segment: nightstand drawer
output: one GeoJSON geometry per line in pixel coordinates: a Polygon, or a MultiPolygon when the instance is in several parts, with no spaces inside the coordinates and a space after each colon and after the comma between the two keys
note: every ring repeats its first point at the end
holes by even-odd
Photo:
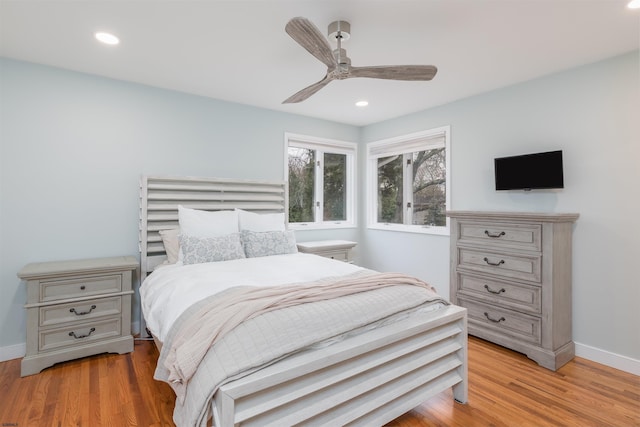
{"type": "Polygon", "coordinates": [[[85,321],[91,319],[108,316],[117,315],[121,313],[122,296],[115,297],[86,300],[77,302],[40,307],[39,321],[40,326],[49,326],[71,322],[85,321]]]}
{"type": "Polygon", "coordinates": [[[99,276],[87,276],[60,280],[40,281],[40,300],[42,302],[96,295],[119,292],[122,290],[122,275],[103,275],[99,276]]]}
{"type": "Polygon", "coordinates": [[[351,257],[350,253],[352,248],[356,246],[355,242],[340,240],[327,240],[323,241],[300,242],[297,245],[299,252],[313,254],[324,257],[345,262],[351,262],[351,257]]]}
{"type": "Polygon", "coordinates": [[[458,244],[491,246],[522,250],[541,251],[541,224],[513,224],[498,222],[468,222],[460,221],[458,232],[458,244]]]}
{"type": "Polygon", "coordinates": [[[45,351],[63,347],[68,347],[72,345],[79,345],[104,339],[121,336],[121,317],[115,317],[113,318],[80,323],[62,328],[43,330],[39,331],[39,351],[45,351]]]}
{"type": "Polygon", "coordinates": [[[535,315],[541,313],[541,287],[527,285],[463,274],[458,274],[458,295],[469,296],[488,302],[516,310],[529,312],[535,315]]]}
{"type": "Polygon", "coordinates": [[[541,280],[541,257],[536,255],[528,256],[486,251],[487,250],[475,250],[463,248],[458,248],[458,266],[464,269],[486,273],[507,278],[514,278],[539,283],[541,280]]]}
{"type": "Polygon", "coordinates": [[[316,252],[317,255],[345,262],[349,262],[348,251],[346,250],[335,250],[331,251],[322,251],[316,252]]]}
{"type": "Polygon", "coordinates": [[[531,342],[537,344],[541,344],[541,319],[538,317],[531,316],[469,299],[458,297],[458,304],[468,309],[468,318],[470,323],[481,323],[485,329],[490,330],[531,342]]]}

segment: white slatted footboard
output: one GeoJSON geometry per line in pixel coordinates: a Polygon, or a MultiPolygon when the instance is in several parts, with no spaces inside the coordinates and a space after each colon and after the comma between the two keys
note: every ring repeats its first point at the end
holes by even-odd
{"type": "Polygon", "coordinates": [[[215,394],[212,405],[215,425],[219,427],[241,426],[341,426],[346,425],[371,426],[382,425],[394,419],[448,388],[453,387],[454,398],[464,404],[467,400],[467,345],[466,310],[455,305],[431,312],[414,316],[398,323],[382,327],[321,349],[300,353],[247,376],[223,385],[215,394]]]}

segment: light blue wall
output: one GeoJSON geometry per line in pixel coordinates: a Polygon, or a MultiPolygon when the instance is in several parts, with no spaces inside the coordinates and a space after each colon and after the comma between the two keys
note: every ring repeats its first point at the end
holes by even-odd
{"type": "MultiPolygon", "coordinates": [[[[639,56],[637,52],[564,72],[363,128],[360,141],[368,142],[444,125],[451,125],[452,185],[452,210],[576,212],[581,215],[574,227],[573,252],[573,329],[576,342],[640,360],[640,282],[638,266],[640,256],[640,79],[639,56]],[[493,161],[495,157],[528,153],[562,148],[564,152],[565,189],[552,191],[495,192],[493,178],[493,161]]],[[[414,235],[366,229],[361,236],[362,256],[369,267],[385,270],[405,270],[434,284],[442,295],[449,295],[449,239],[441,236],[414,235]]]]}
{"type": "MultiPolygon", "coordinates": [[[[28,262],[124,255],[138,255],[138,182],[141,174],[165,174],[271,180],[283,179],[284,163],[284,132],[290,132],[356,142],[359,137],[359,129],[352,126],[276,112],[11,60],[0,59],[0,191],[0,348],[25,342],[25,287],[15,275],[28,262]]],[[[357,239],[356,229],[326,232],[330,238],[357,239]]],[[[318,234],[298,233],[298,240],[309,240],[318,234]]]]}

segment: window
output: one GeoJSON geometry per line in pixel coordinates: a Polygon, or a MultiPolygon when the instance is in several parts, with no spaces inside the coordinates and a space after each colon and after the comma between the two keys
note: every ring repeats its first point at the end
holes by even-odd
{"type": "Polygon", "coordinates": [[[285,134],[285,175],[288,179],[289,195],[289,223],[292,228],[298,229],[348,227],[355,226],[355,172],[356,144],[352,143],[292,134],[285,134]]]}
{"type": "Polygon", "coordinates": [[[368,199],[369,211],[369,227],[372,228],[440,234],[448,234],[448,223],[445,212],[450,203],[450,156],[449,139],[450,127],[439,128],[367,144],[368,160],[368,177],[369,195],[368,199]]]}

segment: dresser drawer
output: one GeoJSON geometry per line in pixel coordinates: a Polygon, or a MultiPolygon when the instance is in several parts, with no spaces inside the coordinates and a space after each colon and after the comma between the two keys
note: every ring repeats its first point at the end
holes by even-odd
{"type": "Polygon", "coordinates": [[[87,276],[72,278],[62,280],[40,281],[40,302],[50,301],[102,294],[120,292],[122,289],[122,275],[102,275],[100,276],[87,276]]]}
{"type": "Polygon", "coordinates": [[[458,244],[493,246],[499,248],[504,248],[534,251],[541,251],[541,224],[513,224],[501,222],[473,222],[459,221],[457,233],[458,244]]]}
{"type": "Polygon", "coordinates": [[[65,327],[61,328],[42,330],[39,331],[39,351],[45,351],[63,347],[68,347],[74,345],[79,345],[110,338],[121,336],[121,317],[113,317],[115,318],[104,319],[88,322],[83,322],[65,327]]]}
{"type": "Polygon", "coordinates": [[[462,297],[458,297],[458,304],[468,309],[468,318],[470,323],[478,323],[482,324],[484,329],[493,331],[533,343],[537,344],[541,344],[541,318],[528,315],[488,304],[485,304],[475,300],[462,297]]]}
{"type": "Polygon", "coordinates": [[[49,326],[71,322],[85,321],[90,319],[121,314],[121,309],[122,297],[118,296],[115,297],[95,299],[63,304],[52,305],[40,307],[39,322],[40,326],[49,326]]]}
{"type": "Polygon", "coordinates": [[[537,286],[530,286],[517,283],[485,278],[463,274],[458,274],[458,278],[457,282],[458,286],[457,294],[460,296],[470,296],[484,301],[520,311],[526,311],[533,314],[541,314],[541,287],[537,286]]]}
{"type": "Polygon", "coordinates": [[[458,248],[458,266],[464,269],[486,273],[502,277],[519,279],[533,282],[540,283],[541,279],[541,257],[537,255],[528,256],[503,253],[484,250],[475,250],[463,248],[458,248]]]}

